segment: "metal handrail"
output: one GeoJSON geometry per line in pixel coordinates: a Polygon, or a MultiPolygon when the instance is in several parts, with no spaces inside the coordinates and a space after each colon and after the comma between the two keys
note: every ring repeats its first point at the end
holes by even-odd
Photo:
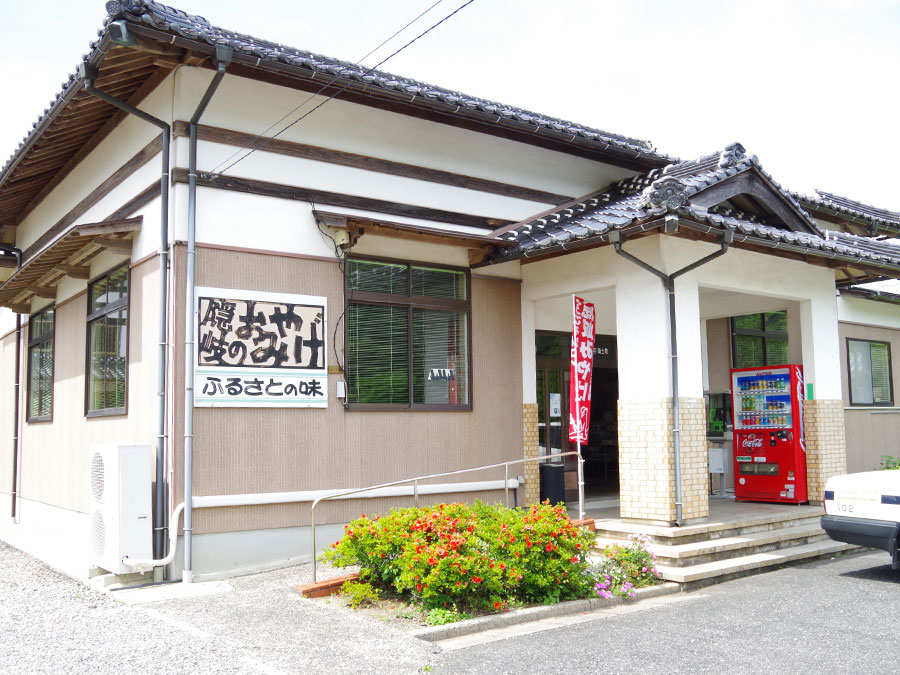
{"type": "Polygon", "coordinates": [[[578,456],[577,467],[579,491],[579,518],[584,519],[583,465],[584,461],[577,450],[538,457],[519,459],[505,462],[415,477],[371,486],[340,491],[319,497],[312,502],[311,515],[312,582],[317,583],[316,535],[315,509],[320,502],[383,488],[413,483],[414,506],[418,508],[418,482],[422,480],[496,468],[504,467],[505,472],[504,487],[506,507],[509,507],[509,466],[519,464],[536,461],[546,461],[572,455],[578,456]]]}

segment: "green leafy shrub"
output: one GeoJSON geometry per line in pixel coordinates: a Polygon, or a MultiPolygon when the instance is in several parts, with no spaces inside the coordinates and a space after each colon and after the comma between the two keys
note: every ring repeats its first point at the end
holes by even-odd
{"type": "Polygon", "coordinates": [[[900,458],[887,455],[881,455],[881,465],[878,470],[895,470],[900,469],[900,458]]]}
{"type": "Polygon", "coordinates": [[[426,618],[426,623],[433,626],[444,625],[467,619],[472,617],[470,614],[462,613],[455,609],[433,608],[429,612],[426,618]]]}
{"type": "Polygon", "coordinates": [[[362,606],[375,604],[379,600],[380,591],[368,583],[349,580],[342,584],[341,588],[341,592],[348,597],[351,606],[354,610],[362,606]]]}
{"type": "Polygon", "coordinates": [[[639,588],[660,583],[660,576],[656,566],[656,557],[649,549],[649,538],[643,535],[630,535],[628,544],[614,544],[606,546],[601,553],[600,562],[589,569],[588,574],[596,579],[595,589],[600,597],[609,598],[616,596],[636,597],[634,591],[639,588]]]}
{"type": "Polygon", "coordinates": [[[524,509],[510,509],[477,503],[473,506],[454,504],[392,510],[388,516],[369,519],[365,515],[346,526],[344,537],[322,556],[336,566],[360,565],[360,577],[402,594],[408,594],[427,608],[467,607],[499,611],[511,602],[550,603],[586,596],[594,585],[586,574],[587,552],[593,543],[593,534],[571,524],[563,506],[537,505],[524,509]]]}

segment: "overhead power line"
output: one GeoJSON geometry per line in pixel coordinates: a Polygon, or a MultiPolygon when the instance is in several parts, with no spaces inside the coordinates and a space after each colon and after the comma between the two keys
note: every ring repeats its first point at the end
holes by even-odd
{"type": "MultiPolygon", "coordinates": [[[[351,82],[347,82],[323,101],[271,136],[252,148],[246,147],[242,148],[221,163],[211,172],[215,175],[222,175],[247,158],[258,150],[264,149],[267,144],[288,130],[296,125],[350,87],[351,82]],[[218,167],[231,159],[237,154],[244,150],[248,151],[233,161],[220,171],[217,171],[218,167]]],[[[420,39],[454,16],[476,0],[468,0],[466,2],[373,66],[365,71],[361,77],[369,75],[391,59],[399,54],[420,39]]],[[[307,97],[303,102],[268,128],[264,133],[269,131],[305,105],[310,100],[321,93],[334,84],[339,77],[335,76],[316,92],[307,97]]],[[[365,56],[363,60],[379,49],[410,25],[426,14],[442,0],[439,0],[365,56]]]]}

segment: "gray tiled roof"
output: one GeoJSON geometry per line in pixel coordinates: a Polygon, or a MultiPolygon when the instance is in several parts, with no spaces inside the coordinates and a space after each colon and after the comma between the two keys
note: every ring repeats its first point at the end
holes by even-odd
{"type": "Polygon", "coordinates": [[[454,111],[462,110],[477,111],[487,116],[569,136],[577,136],[601,144],[668,161],[673,158],[656,152],[650,142],[607,132],[439,87],[382,71],[372,71],[359,65],[326,57],[214,26],[207,19],[148,0],[122,0],[116,4],[122,9],[111,14],[111,18],[121,18],[212,45],[229,44],[236,52],[266,61],[291,65],[335,78],[337,82],[346,81],[360,83],[376,88],[407,94],[413,99],[417,97],[444,104],[454,111]]]}
{"type": "Polygon", "coordinates": [[[816,190],[816,197],[797,193],[792,193],[798,200],[812,210],[820,209],[824,211],[846,216],[850,219],[861,219],[874,225],[884,227],[891,230],[900,230],[900,213],[876,207],[820,190],[816,190]]]}
{"type": "MultiPolygon", "coordinates": [[[[662,165],[674,159],[655,150],[650,142],[608,132],[439,87],[382,71],[372,71],[356,64],[333,59],[214,26],[207,19],[149,0],[120,0],[106,3],[110,16],[107,22],[121,18],[156,30],[211,45],[228,44],[234,48],[236,57],[251,66],[266,62],[300,68],[315,74],[333,78],[338,85],[346,84],[408,95],[408,102],[414,104],[416,99],[438,106],[451,114],[470,117],[474,115],[485,121],[568,140],[579,138],[595,146],[599,150],[646,161],[645,166],[662,165]]],[[[1,178],[18,155],[25,150],[32,135],[38,130],[51,110],[80,86],[73,73],[62,85],[62,90],[50,105],[0,171],[1,178]]],[[[97,49],[99,40],[91,43],[91,52],[97,49]]]]}
{"type": "Polygon", "coordinates": [[[747,156],[742,146],[733,144],[720,153],[682,162],[623,180],[606,190],[529,220],[498,229],[493,236],[519,245],[497,250],[493,263],[604,242],[611,230],[645,229],[668,212],[676,213],[702,230],[704,226],[720,231],[727,229],[734,231],[735,241],[798,250],[819,256],[839,258],[900,269],[900,247],[865,237],[825,231],[804,211],[796,199],[781,187],[763,170],[755,156],[747,156]],[[764,178],[801,216],[810,231],[794,231],[760,222],[754,217],[720,205],[708,208],[692,205],[690,201],[692,196],[715,184],[749,170],[764,178]]]}

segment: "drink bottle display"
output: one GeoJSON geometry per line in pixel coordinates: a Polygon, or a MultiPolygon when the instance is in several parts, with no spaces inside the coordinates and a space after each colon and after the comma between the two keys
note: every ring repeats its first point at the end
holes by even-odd
{"type": "Polygon", "coordinates": [[[743,500],[800,503],[807,501],[806,475],[806,451],[803,433],[803,370],[798,364],[771,367],[735,369],[731,371],[731,388],[733,399],[735,490],[736,499],[743,500]]]}

